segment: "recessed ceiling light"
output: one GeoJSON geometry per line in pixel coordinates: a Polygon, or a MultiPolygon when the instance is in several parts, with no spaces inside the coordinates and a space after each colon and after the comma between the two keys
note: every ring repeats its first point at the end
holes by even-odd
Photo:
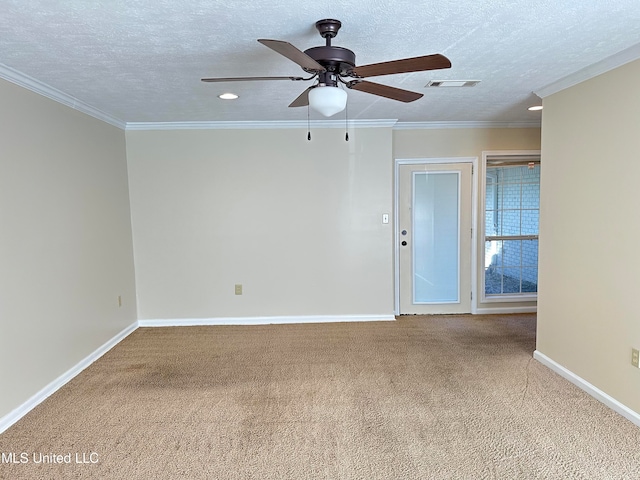
{"type": "Polygon", "coordinates": [[[224,93],[218,96],[218,97],[225,100],[233,100],[238,98],[238,95],[237,95],[233,93],[224,93]]]}
{"type": "Polygon", "coordinates": [[[543,106],[541,105],[535,105],[537,106],[532,106],[527,109],[530,111],[538,111],[543,109],[543,106]]]}

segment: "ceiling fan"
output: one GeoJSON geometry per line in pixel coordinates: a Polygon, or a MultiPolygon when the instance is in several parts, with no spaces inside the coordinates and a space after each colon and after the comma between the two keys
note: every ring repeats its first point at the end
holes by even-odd
{"type": "Polygon", "coordinates": [[[450,68],[452,63],[444,55],[436,54],[366,65],[356,66],[355,53],[347,48],[332,45],[331,41],[337,34],[341,26],[341,22],[333,19],[318,20],[315,25],[320,34],[326,40],[326,45],[315,47],[302,51],[286,41],[262,39],[257,41],[296,63],[312,76],[307,77],[283,76],[203,78],[202,82],[222,82],[276,80],[307,81],[317,78],[317,83],[309,87],[291,103],[289,107],[309,106],[328,117],[345,109],[347,97],[346,91],[338,87],[341,83],[348,88],[407,103],[421,98],[423,94],[364,80],[369,77],[450,68]]]}

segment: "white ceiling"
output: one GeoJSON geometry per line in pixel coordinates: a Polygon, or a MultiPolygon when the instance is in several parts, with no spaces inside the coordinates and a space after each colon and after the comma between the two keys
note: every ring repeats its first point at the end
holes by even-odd
{"type": "MultiPolygon", "coordinates": [[[[307,108],[286,107],[311,83],[282,81],[204,84],[200,77],[306,75],[299,66],[257,42],[258,38],[285,40],[302,50],[325,44],[313,25],[319,19],[332,18],[342,21],[342,28],[332,44],[354,50],[358,65],[437,53],[445,54],[452,62],[452,69],[377,77],[372,81],[424,93],[420,100],[406,104],[349,89],[348,116],[354,120],[397,119],[401,122],[486,122],[539,123],[541,113],[527,111],[527,107],[540,101],[534,92],[571,74],[638,45],[640,30],[640,1],[636,0],[419,0],[353,0],[304,2],[291,0],[0,0],[0,68],[3,78],[25,78],[28,83],[60,92],[120,122],[307,121],[307,108]],[[482,80],[477,86],[464,88],[424,88],[430,80],[482,80]],[[227,90],[240,95],[236,101],[223,101],[216,97],[227,90]]],[[[311,119],[321,117],[311,111],[311,119]]]]}

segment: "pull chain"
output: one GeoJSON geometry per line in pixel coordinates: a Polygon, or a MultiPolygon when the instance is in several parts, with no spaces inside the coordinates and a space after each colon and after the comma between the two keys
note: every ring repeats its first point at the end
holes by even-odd
{"type": "Polygon", "coordinates": [[[308,105],[307,113],[308,127],[308,131],[307,140],[310,141],[311,141],[310,122],[310,106],[308,105]]]}
{"type": "Polygon", "coordinates": [[[348,104],[349,103],[345,104],[345,141],[349,141],[348,126],[348,104]]]}

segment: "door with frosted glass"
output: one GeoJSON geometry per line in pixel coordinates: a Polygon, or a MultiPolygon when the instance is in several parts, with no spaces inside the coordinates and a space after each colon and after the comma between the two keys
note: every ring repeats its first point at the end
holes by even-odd
{"type": "Polygon", "coordinates": [[[427,164],[404,164],[399,166],[399,223],[398,242],[400,265],[400,314],[470,313],[471,307],[471,217],[472,167],[470,163],[427,164]]]}

